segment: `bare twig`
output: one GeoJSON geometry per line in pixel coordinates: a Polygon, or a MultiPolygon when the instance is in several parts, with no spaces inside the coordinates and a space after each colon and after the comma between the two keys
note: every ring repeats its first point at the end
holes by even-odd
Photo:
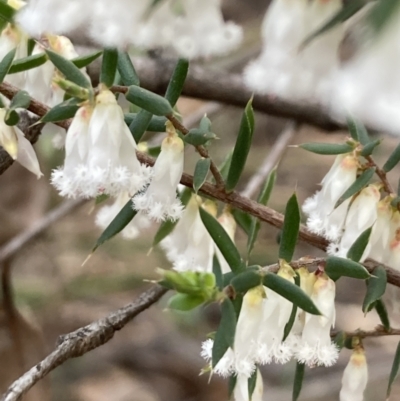
{"type": "MultiPolygon", "coordinates": [[[[378,325],[374,330],[370,330],[368,331],[359,329],[352,332],[344,332],[344,333],[347,338],[354,337],[364,338],[373,337],[392,336],[396,336],[400,335],[400,329],[391,328],[387,331],[382,325],[378,325]]],[[[334,331],[331,333],[331,337],[335,337],[339,332],[334,331]]]]}
{"type": "Polygon", "coordinates": [[[158,301],[168,290],[156,285],[143,293],[133,302],[103,318],[73,332],[60,337],[56,349],[44,359],[28,371],[11,385],[7,391],[2,397],[2,401],[16,401],[40,380],[57,367],[69,359],[81,356],[94,349],[106,343],[112,339],[116,331],[121,330],[125,325],[142,312],[158,301]]]}
{"type": "Polygon", "coordinates": [[[53,223],[71,212],[87,201],[83,199],[67,201],[63,203],[49,212],[41,219],[29,228],[13,238],[0,248],[0,263],[6,261],[39,235],[53,223]]]}
{"type": "Polygon", "coordinates": [[[242,192],[241,190],[241,195],[246,197],[251,198],[261,186],[265,180],[268,175],[277,164],[280,160],[287,149],[287,147],[294,136],[298,128],[297,123],[289,122],[284,129],[265,158],[255,175],[253,175],[246,187],[242,192]]]}
{"type": "Polygon", "coordinates": [[[379,167],[371,156],[365,156],[365,159],[369,162],[371,166],[374,166],[376,170],[375,171],[382,183],[385,191],[389,194],[393,194],[395,193],[392,187],[387,178],[386,172],[379,167]]]}

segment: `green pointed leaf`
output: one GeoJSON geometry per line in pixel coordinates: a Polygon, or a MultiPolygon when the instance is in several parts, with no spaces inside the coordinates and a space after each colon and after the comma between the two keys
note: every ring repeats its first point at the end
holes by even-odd
{"type": "Polygon", "coordinates": [[[13,97],[9,106],[10,109],[14,109],[21,108],[25,109],[29,107],[31,100],[31,99],[27,91],[21,90],[13,97]]]}
{"type": "Polygon", "coordinates": [[[263,284],[294,304],[298,307],[307,312],[314,315],[319,315],[321,314],[311,299],[301,288],[287,280],[275,274],[271,273],[267,273],[263,279],[263,284]]]}
{"type": "Polygon", "coordinates": [[[8,74],[12,74],[17,73],[35,68],[36,68],[44,64],[48,59],[45,53],[40,53],[16,60],[13,61],[10,68],[9,69],[8,74]]]}
{"type": "Polygon", "coordinates": [[[106,194],[104,194],[97,196],[95,199],[95,204],[96,206],[102,203],[110,198],[110,196],[106,194]]]}
{"type": "Polygon", "coordinates": [[[374,174],[376,169],[375,167],[365,170],[356,180],[343,194],[336,203],[335,208],[337,208],[340,204],[360,191],[365,187],[368,185],[374,174]]]}
{"type": "Polygon", "coordinates": [[[346,338],[346,334],[344,331],[340,331],[334,338],[333,341],[334,343],[340,351],[343,347],[345,347],[346,338]]]}
{"type": "Polygon", "coordinates": [[[367,281],[367,291],[364,300],[362,308],[363,312],[366,313],[370,310],[371,305],[372,305],[384,295],[386,289],[387,279],[387,274],[385,269],[381,266],[377,266],[373,271],[372,275],[367,281]]]}
{"type": "Polygon", "coordinates": [[[190,130],[188,134],[183,137],[184,141],[189,144],[196,146],[204,145],[209,141],[215,139],[216,139],[216,135],[214,133],[210,132],[205,132],[198,128],[195,128],[190,130]]]}
{"type": "Polygon", "coordinates": [[[400,4],[398,0],[383,0],[376,2],[374,6],[369,10],[368,16],[368,20],[370,24],[376,33],[380,33],[395,15],[400,4]]]}
{"type": "Polygon", "coordinates": [[[193,188],[196,195],[198,191],[205,182],[210,169],[211,159],[209,158],[201,158],[196,164],[194,173],[193,178],[193,188]]]}
{"type": "Polygon", "coordinates": [[[313,153],[324,155],[334,155],[343,154],[351,152],[354,148],[350,145],[345,143],[343,144],[320,143],[310,142],[312,143],[305,143],[298,145],[300,148],[304,149],[313,153]]]}
{"type": "Polygon", "coordinates": [[[118,70],[121,76],[122,81],[125,86],[129,86],[133,85],[140,86],[140,81],[129,55],[127,52],[121,52],[121,50],[118,54],[118,70]]]}
{"type": "Polygon", "coordinates": [[[168,304],[168,308],[180,311],[189,311],[197,307],[203,303],[204,302],[204,298],[200,296],[185,294],[181,294],[179,293],[174,295],[169,299],[168,304]]]}
{"type": "Polygon", "coordinates": [[[250,215],[244,212],[237,209],[232,209],[232,214],[236,222],[243,230],[246,234],[247,235],[249,235],[251,228],[252,223],[252,219],[250,215]]]}
{"type": "Polygon", "coordinates": [[[175,68],[172,76],[168,85],[165,96],[173,108],[175,106],[181,94],[187,75],[189,67],[189,61],[186,59],[179,59],[175,68]]]}
{"type": "Polygon", "coordinates": [[[0,63],[0,83],[2,83],[3,82],[5,77],[8,73],[13,61],[16,52],[16,48],[14,48],[4,56],[4,57],[0,63]]]}
{"type": "MultiPolygon", "coordinates": [[[[226,180],[228,175],[232,159],[233,154],[233,150],[231,150],[227,155],[221,164],[218,168],[224,180],[226,180]]],[[[213,178],[214,182],[216,181],[213,178]]]]}
{"type": "Polygon", "coordinates": [[[256,385],[258,373],[258,369],[256,368],[248,380],[248,393],[249,399],[250,401],[252,400],[252,396],[254,392],[256,385]]]}
{"type": "Polygon", "coordinates": [[[124,229],[133,219],[137,213],[132,207],[132,200],[130,199],[121,210],[117,215],[106,228],[100,236],[92,250],[92,253],[100,246],[105,242],[109,240],[124,229]]]}
{"type": "Polygon", "coordinates": [[[282,232],[280,241],[279,254],[279,258],[289,262],[292,260],[296,245],[300,226],[300,211],[298,203],[296,194],[293,194],[286,205],[285,214],[282,232]]]}
{"type": "Polygon", "coordinates": [[[13,109],[8,109],[5,116],[4,120],[7,125],[10,126],[15,126],[19,121],[19,114],[13,109]]]}
{"type": "Polygon", "coordinates": [[[205,115],[204,115],[201,120],[199,124],[200,131],[201,130],[205,132],[211,132],[212,130],[211,126],[211,122],[209,118],[205,115]]]}
{"type": "Polygon", "coordinates": [[[226,182],[226,191],[231,192],[234,190],[239,180],[244,168],[250,149],[254,131],[254,114],[252,106],[252,99],[247,104],[243,114],[238,135],[234,149],[228,175],[226,182]]]}
{"type": "Polygon", "coordinates": [[[228,396],[230,400],[233,395],[233,394],[237,381],[237,376],[233,374],[234,375],[229,376],[228,383],[228,396]]]}
{"type": "Polygon", "coordinates": [[[376,311],[377,312],[382,324],[386,331],[389,331],[391,327],[389,318],[386,307],[384,303],[381,299],[380,299],[376,301],[374,306],[376,311]]]}
{"type": "MultiPolygon", "coordinates": [[[[291,313],[291,314],[287,323],[285,326],[282,341],[283,342],[286,340],[292,329],[296,319],[297,315],[297,307],[294,303],[293,305],[291,313]]],[[[300,277],[301,276],[297,275],[295,277],[295,283],[299,288],[300,286],[300,277]]]]}
{"type": "Polygon", "coordinates": [[[155,115],[164,116],[171,114],[173,114],[173,110],[169,102],[164,98],[152,92],[134,85],[129,87],[128,91],[125,96],[128,101],[151,113],[155,115]]]}
{"type": "MultiPolygon", "coordinates": [[[[267,205],[275,183],[276,179],[276,173],[277,169],[275,167],[268,176],[265,182],[263,187],[260,192],[258,199],[258,203],[263,205],[267,205]]],[[[259,219],[253,216],[251,224],[249,231],[247,245],[247,257],[249,258],[252,251],[258,235],[259,230],[261,225],[259,219]]]]}
{"type": "Polygon", "coordinates": [[[84,68],[89,65],[103,54],[103,51],[97,51],[86,55],[78,57],[77,57],[71,60],[74,65],[78,68],[80,69],[84,68]]]}
{"type": "Polygon", "coordinates": [[[235,245],[225,230],[221,225],[215,218],[202,208],[199,209],[202,221],[215,243],[233,272],[240,272],[243,268],[243,262],[237,249],[235,245]]]}
{"type": "Polygon", "coordinates": [[[365,6],[366,2],[363,0],[352,0],[344,4],[340,10],[339,10],[330,18],[314,31],[303,41],[301,47],[305,47],[310,43],[316,38],[320,36],[346,21],[348,19],[358,12],[361,8],[365,6]]]}
{"type": "Polygon", "coordinates": [[[326,261],[325,272],[331,279],[335,281],[343,276],[360,279],[369,279],[370,275],[363,265],[360,264],[351,260],[338,257],[334,256],[329,256],[326,261]]]}
{"type": "Polygon", "coordinates": [[[64,75],[67,80],[71,81],[81,87],[86,88],[90,88],[91,84],[87,78],[73,62],[50,50],[46,50],[46,54],[47,54],[50,60],[59,71],[64,75]]]}
{"type": "Polygon", "coordinates": [[[55,106],[51,109],[42,117],[40,121],[44,123],[53,122],[57,122],[65,120],[74,117],[76,113],[79,108],[79,104],[82,100],[71,98],[55,106]]]}
{"type": "Polygon", "coordinates": [[[262,278],[259,271],[249,270],[244,271],[244,272],[237,275],[231,280],[231,284],[234,289],[236,293],[246,293],[250,289],[259,286],[262,282],[262,278]]]}
{"type": "Polygon", "coordinates": [[[359,142],[363,145],[366,145],[371,141],[365,127],[362,123],[362,122],[355,118],[351,116],[348,116],[347,121],[348,128],[352,138],[359,142]]]}
{"type": "Polygon", "coordinates": [[[139,142],[145,133],[149,125],[153,115],[149,112],[146,110],[141,110],[132,121],[129,127],[130,130],[137,144],[139,142]]]}
{"type": "Polygon", "coordinates": [[[367,229],[363,232],[360,235],[352,245],[347,253],[347,258],[350,259],[355,262],[359,262],[361,259],[366,248],[368,244],[372,229],[372,225],[371,227],[367,229]]]}
{"type": "Polygon", "coordinates": [[[383,169],[386,173],[390,171],[399,163],[400,159],[400,144],[399,144],[392,153],[386,162],[383,167],[383,169]]]}
{"type": "Polygon", "coordinates": [[[213,266],[212,268],[214,276],[215,276],[217,286],[221,291],[224,287],[224,279],[221,268],[218,258],[216,254],[214,254],[213,259],[213,266]]]}
{"type": "Polygon", "coordinates": [[[7,2],[3,1],[1,1],[0,4],[0,19],[1,19],[7,22],[12,23],[14,22],[14,17],[17,11],[17,10],[10,6],[7,2]]]}
{"type": "Polygon", "coordinates": [[[103,52],[102,65],[100,75],[100,82],[109,88],[113,85],[116,74],[117,69],[118,57],[118,53],[117,49],[113,48],[106,48],[103,52]]]}
{"type": "Polygon", "coordinates": [[[305,364],[298,362],[297,361],[296,366],[295,375],[294,380],[292,396],[292,401],[297,401],[300,395],[302,387],[304,376],[305,368],[305,364]]]}
{"type": "Polygon", "coordinates": [[[390,396],[393,383],[396,378],[397,378],[399,370],[400,364],[400,342],[399,342],[396,350],[390,374],[389,379],[386,396],[388,401],[390,396]]]}
{"type": "MultiPolygon", "coordinates": [[[[161,116],[152,116],[151,120],[148,125],[146,130],[152,132],[165,132],[166,128],[165,124],[166,124],[167,119],[165,117],[161,116]]],[[[126,113],[124,116],[125,123],[129,126],[131,125],[132,121],[137,118],[137,117],[139,113],[126,113]]]]}
{"type": "Polygon", "coordinates": [[[376,147],[380,145],[382,141],[383,140],[379,139],[370,142],[364,146],[362,151],[361,152],[361,156],[366,157],[371,156],[374,151],[376,147]]]}
{"type": "Polygon", "coordinates": [[[228,349],[229,347],[233,348],[236,326],[236,320],[237,322],[236,313],[234,307],[230,299],[225,299],[221,305],[221,319],[220,324],[214,338],[214,343],[212,351],[212,366],[215,367],[220,360],[228,349]]]}

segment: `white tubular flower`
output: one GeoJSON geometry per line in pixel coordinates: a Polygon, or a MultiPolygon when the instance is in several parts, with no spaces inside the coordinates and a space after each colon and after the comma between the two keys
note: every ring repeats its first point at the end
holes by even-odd
{"type": "Polygon", "coordinates": [[[314,303],[323,315],[317,316],[306,313],[305,323],[301,339],[297,346],[296,357],[299,362],[307,364],[309,366],[331,366],[337,361],[338,355],[338,348],[331,342],[330,331],[331,327],[334,326],[335,318],[335,306],[334,302],[335,296],[335,283],[325,274],[320,274],[315,281],[311,297],[314,303]]]}
{"type": "Polygon", "coordinates": [[[341,7],[341,0],[319,0],[310,2],[306,0],[295,1],[287,0],[274,0],[268,8],[262,27],[262,32],[264,47],[259,58],[249,64],[244,73],[244,79],[249,88],[259,93],[269,93],[291,99],[312,99],[316,101],[326,101],[331,90],[331,77],[338,66],[337,53],[342,36],[342,28],[338,27],[316,38],[304,48],[299,49],[305,39],[338,11],[341,7]]]}
{"type": "Polygon", "coordinates": [[[179,55],[187,58],[206,57],[228,53],[237,47],[240,43],[242,39],[242,31],[240,27],[231,22],[224,22],[221,10],[221,0],[186,0],[183,2],[184,12],[184,16],[178,18],[174,42],[173,40],[172,45],[179,55]]]}
{"type": "Polygon", "coordinates": [[[322,181],[322,189],[316,193],[313,197],[309,198],[304,202],[303,211],[309,215],[307,222],[308,229],[315,234],[322,235],[330,241],[337,241],[340,237],[345,220],[348,207],[350,200],[343,202],[340,206],[335,209],[335,205],[341,196],[350,186],[356,179],[358,164],[358,158],[352,154],[346,154],[337,156],[333,165],[322,181]]]}
{"type": "Polygon", "coordinates": [[[52,172],[52,183],[59,191],[62,196],[91,198],[103,194],[107,194],[111,196],[117,196],[122,192],[127,192],[131,196],[144,187],[148,182],[151,170],[140,164],[136,157],[136,144],[128,128],[124,122],[123,113],[114,96],[109,90],[103,90],[96,98],[96,105],[93,111],[90,105],[83,106],[78,110],[68,131],[66,142],[66,154],[64,167],[52,172]]]}
{"type": "Polygon", "coordinates": [[[37,176],[38,180],[42,175],[37,157],[32,145],[25,137],[22,131],[16,126],[8,126],[4,121],[6,113],[5,109],[0,109],[0,144],[9,155],[20,164],[37,176]]]}
{"type": "MultiPolygon", "coordinates": [[[[292,303],[270,289],[265,289],[266,295],[263,304],[263,315],[257,341],[257,363],[264,364],[268,364],[273,361],[284,364],[290,360],[295,350],[293,346],[295,339],[291,338],[284,342],[282,342],[285,327],[289,319],[293,307],[292,303]]],[[[293,283],[295,274],[292,268],[287,263],[282,263],[280,268],[277,274],[280,276],[293,283]]]]}
{"type": "MultiPolygon", "coordinates": [[[[229,236],[234,243],[234,239],[236,230],[236,222],[232,214],[227,210],[225,210],[218,219],[218,220],[229,236]]],[[[227,273],[231,271],[230,267],[223,256],[218,247],[214,244],[216,256],[220,265],[221,270],[223,274],[227,273]]]]}
{"type": "Polygon", "coordinates": [[[156,221],[173,220],[179,219],[182,213],[183,207],[180,201],[177,197],[177,188],[183,172],[184,156],[184,143],[178,136],[171,125],[167,130],[168,136],[163,140],[160,153],[153,168],[153,178],[148,188],[143,192],[133,198],[134,209],[144,212],[152,219],[156,221]]]}
{"type": "Polygon", "coordinates": [[[199,205],[200,199],[193,195],[185,209],[181,218],[171,234],[161,241],[160,245],[165,250],[167,257],[173,264],[173,268],[178,271],[187,271],[212,272],[212,266],[214,250],[214,244],[212,239],[201,220],[199,212],[199,205]]]}
{"type": "Polygon", "coordinates": [[[234,401],[262,401],[263,391],[263,380],[260,372],[257,368],[257,375],[255,388],[253,393],[251,399],[249,398],[248,383],[248,377],[242,375],[238,375],[236,380],[236,384],[233,393],[234,401]]]}
{"type": "MultiPolygon", "coordinates": [[[[345,223],[343,236],[341,238],[336,254],[341,257],[346,257],[347,253],[353,244],[362,233],[376,222],[377,216],[377,206],[380,199],[380,192],[377,185],[370,185],[362,190],[350,206],[347,215],[345,223]]],[[[365,260],[369,252],[370,246],[367,246],[361,261],[365,260]]]]}
{"type": "MultiPolygon", "coordinates": [[[[96,216],[96,225],[103,229],[107,228],[107,227],[131,198],[127,192],[120,194],[112,205],[103,206],[98,212],[96,216]]],[[[128,224],[121,232],[123,238],[128,239],[133,239],[137,237],[141,231],[149,227],[151,223],[145,214],[138,213],[128,224]]]]}
{"type": "Polygon", "coordinates": [[[363,401],[364,397],[363,396],[367,385],[368,379],[368,370],[367,363],[364,350],[361,348],[356,348],[353,352],[349,362],[344,371],[342,379],[342,387],[340,393],[340,401],[363,401]]]}

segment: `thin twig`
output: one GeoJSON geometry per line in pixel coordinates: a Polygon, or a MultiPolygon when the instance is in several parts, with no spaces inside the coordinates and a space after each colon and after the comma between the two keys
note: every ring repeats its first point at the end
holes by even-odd
{"type": "Polygon", "coordinates": [[[120,330],[134,318],[159,300],[168,290],[157,285],[143,293],[133,302],[103,318],[73,332],[60,337],[56,349],[44,359],[33,367],[13,383],[2,397],[2,401],[16,401],[39,381],[57,367],[69,359],[78,357],[83,355],[94,349],[99,347],[112,339],[116,331],[120,330]]]}
{"type": "Polygon", "coordinates": [[[272,170],[278,163],[287,149],[287,147],[290,143],[298,129],[298,125],[290,121],[285,127],[283,131],[275,142],[268,154],[263,161],[260,167],[256,173],[252,177],[243,191],[241,191],[241,195],[246,197],[251,198],[262,185],[268,175],[272,170]]]}
{"type": "MultiPolygon", "coordinates": [[[[222,190],[225,188],[224,180],[218,168],[213,161],[209,156],[207,149],[203,146],[195,146],[200,155],[205,158],[210,158],[211,163],[210,168],[211,172],[215,179],[217,187],[222,190]]],[[[173,124],[176,129],[180,131],[184,135],[188,135],[189,131],[174,115],[171,114],[166,116],[171,123],[173,124]]]]}
{"type": "MultiPolygon", "coordinates": [[[[392,336],[396,336],[400,335],[400,329],[391,328],[387,331],[382,325],[378,325],[374,330],[370,330],[368,331],[359,329],[352,332],[342,332],[345,334],[346,338],[356,337],[363,338],[373,337],[392,336]]],[[[336,335],[340,333],[340,331],[334,331],[331,333],[331,337],[335,337],[336,335]]]]}
{"type": "Polygon", "coordinates": [[[21,249],[38,236],[53,223],[70,213],[86,202],[88,200],[82,199],[72,200],[64,202],[60,205],[49,212],[41,219],[35,223],[29,228],[25,230],[20,234],[17,235],[0,248],[0,263],[7,260],[21,250],[21,249]]]}
{"type": "Polygon", "coordinates": [[[384,190],[389,194],[393,194],[395,193],[392,187],[387,178],[386,172],[379,167],[371,156],[365,156],[365,159],[369,162],[371,166],[375,167],[375,172],[381,181],[384,187],[384,190]]]}

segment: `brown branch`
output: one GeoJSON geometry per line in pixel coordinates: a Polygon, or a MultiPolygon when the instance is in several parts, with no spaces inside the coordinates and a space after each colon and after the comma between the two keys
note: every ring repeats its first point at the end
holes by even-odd
{"type": "Polygon", "coordinates": [[[16,401],[30,389],[34,385],[57,367],[69,359],[79,357],[100,346],[106,343],[112,339],[116,331],[120,330],[134,318],[159,300],[168,290],[156,285],[143,293],[133,302],[103,318],[73,332],[60,337],[56,349],[44,359],[28,371],[11,385],[2,397],[1,401],[16,401]]]}
{"type": "Polygon", "coordinates": [[[389,194],[393,194],[395,193],[392,187],[387,178],[386,172],[378,166],[372,157],[373,156],[365,156],[365,159],[369,162],[371,166],[375,167],[375,172],[381,181],[383,185],[385,191],[389,194]]]}
{"type": "MultiPolygon", "coordinates": [[[[400,329],[391,328],[387,331],[382,325],[378,325],[374,330],[370,330],[368,331],[359,329],[352,332],[344,332],[346,338],[356,337],[363,338],[373,337],[392,336],[396,336],[400,335],[400,329]]],[[[331,333],[331,337],[335,337],[336,335],[340,333],[340,331],[334,331],[331,333]]]]}

